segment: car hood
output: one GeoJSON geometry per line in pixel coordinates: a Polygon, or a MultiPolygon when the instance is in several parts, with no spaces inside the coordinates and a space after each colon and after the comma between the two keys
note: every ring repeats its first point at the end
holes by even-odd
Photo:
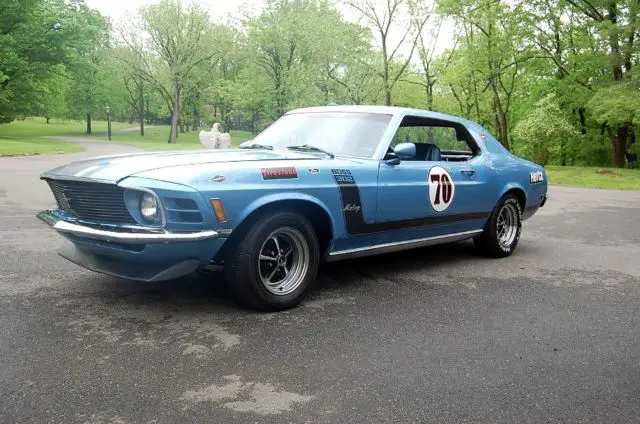
{"type": "Polygon", "coordinates": [[[125,178],[142,172],[165,168],[212,163],[248,162],[252,161],[299,160],[318,158],[318,156],[305,153],[286,151],[250,150],[233,149],[221,150],[208,150],[129,154],[98,157],[74,162],[48,171],[42,174],[42,178],[75,179],[84,179],[111,182],[117,182],[125,178]]]}

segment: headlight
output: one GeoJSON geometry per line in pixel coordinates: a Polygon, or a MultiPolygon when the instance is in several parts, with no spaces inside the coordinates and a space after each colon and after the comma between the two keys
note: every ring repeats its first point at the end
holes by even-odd
{"type": "Polygon", "coordinates": [[[150,222],[154,222],[156,219],[158,211],[158,204],[154,196],[148,193],[144,193],[141,198],[140,203],[140,210],[141,214],[146,221],[150,222]]]}

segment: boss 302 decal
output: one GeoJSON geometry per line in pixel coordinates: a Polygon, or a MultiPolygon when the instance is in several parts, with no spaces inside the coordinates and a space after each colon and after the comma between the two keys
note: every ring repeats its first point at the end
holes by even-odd
{"type": "MultiPolygon", "coordinates": [[[[452,215],[441,214],[441,215],[409,219],[368,223],[364,221],[362,210],[362,204],[358,187],[356,182],[350,170],[346,169],[331,169],[334,180],[338,187],[340,192],[342,204],[343,214],[345,220],[347,232],[352,235],[359,235],[376,233],[385,231],[434,225],[449,224],[470,220],[483,219],[487,217],[488,213],[481,212],[452,215]]],[[[453,191],[448,203],[449,205],[453,198],[453,191]]]]}

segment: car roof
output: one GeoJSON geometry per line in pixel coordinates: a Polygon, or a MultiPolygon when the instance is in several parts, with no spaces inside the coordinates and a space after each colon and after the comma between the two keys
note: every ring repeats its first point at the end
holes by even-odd
{"type": "Polygon", "coordinates": [[[394,106],[368,105],[336,105],[332,106],[324,106],[300,108],[289,111],[287,114],[322,112],[354,112],[380,114],[395,115],[410,115],[428,118],[440,119],[467,124],[474,124],[472,122],[460,117],[437,112],[419,109],[394,106]]]}

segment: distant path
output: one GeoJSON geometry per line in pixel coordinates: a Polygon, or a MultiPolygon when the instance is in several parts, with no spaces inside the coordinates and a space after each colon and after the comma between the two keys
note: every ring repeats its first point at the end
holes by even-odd
{"type": "Polygon", "coordinates": [[[6,185],[0,185],[0,198],[7,196],[15,202],[21,204],[30,204],[35,207],[46,207],[54,201],[47,186],[39,180],[39,176],[43,171],[63,165],[73,161],[99,156],[129,153],[143,152],[144,150],[128,145],[102,141],[89,140],[78,137],[61,137],[57,136],[49,138],[79,144],[85,151],[74,153],[52,154],[6,157],[0,158],[0,166],[1,174],[9,178],[6,185]],[[8,183],[20,181],[19,184],[8,183]]]}
{"type": "MultiPolygon", "coordinates": [[[[75,136],[47,136],[47,138],[57,140],[70,142],[75,143],[93,142],[97,141],[101,143],[103,142],[89,137],[75,136]]],[[[130,127],[128,128],[124,128],[117,130],[112,131],[112,135],[125,134],[134,132],[139,131],[139,127],[130,127]]],[[[108,137],[108,132],[99,131],[101,132],[93,132],[92,137],[98,136],[101,137],[108,137]]],[[[157,125],[148,125],[150,126],[146,126],[144,130],[161,127],[157,125]]]]}
{"type": "MultiPolygon", "coordinates": [[[[131,128],[126,128],[120,129],[116,131],[112,131],[112,134],[116,134],[129,133],[139,131],[140,127],[129,127],[131,128]]],[[[156,125],[149,125],[144,127],[146,128],[144,129],[157,128],[161,126],[156,125]]],[[[107,135],[107,133],[104,134],[107,135]]]]}

